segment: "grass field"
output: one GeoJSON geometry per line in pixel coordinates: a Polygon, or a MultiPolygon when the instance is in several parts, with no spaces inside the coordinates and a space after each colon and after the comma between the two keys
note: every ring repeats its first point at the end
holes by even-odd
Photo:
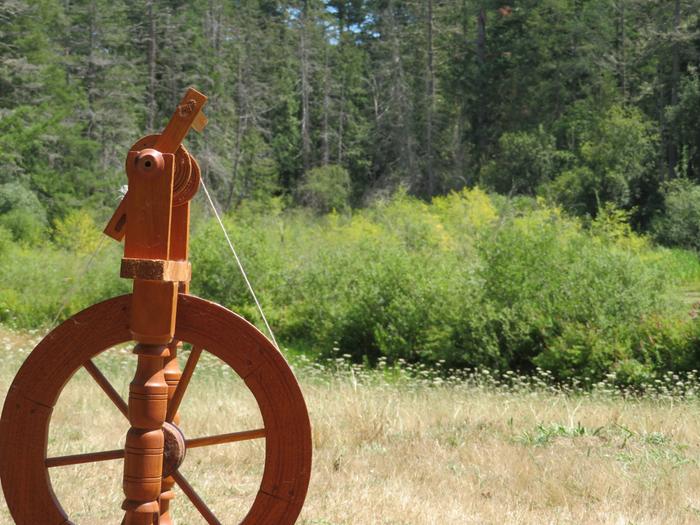
{"type": "MultiPolygon", "coordinates": [[[[441,381],[419,371],[412,377],[392,371],[372,372],[343,365],[322,367],[301,362],[296,367],[308,404],[314,428],[315,458],[311,485],[300,523],[308,525],[353,524],[600,524],[623,525],[700,523],[700,404],[692,381],[669,377],[668,388],[686,392],[685,397],[670,391],[643,398],[624,398],[602,387],[589,394],[568,394],[537,381],[513,381],[507,388],[488,378],[441,381]]],[[[224,524],[240,522],[251,502],[260,478],[264,450],[262,442],[245,442],[191,450],[181,469],[224,524]]],[[[64,391],[55,412],[50,433],[49,456],[120,447],[127,424],[86,373],[80,372],[64,391]]],[[[261,423],[255,402],[233,374],[212,357],[200,363],[182,408],[183,430],[189,436],[256,428],[261,423]]],[[[121,462],[113,461],[91,466],[58,467],[50,472],[60,501],[76,524],[119,523],[121,462]]],[[[3,398],[12,378],[38,336],[0,331],[0,394],[3,398]]],[[[113,349],[98,359],[98,365],[124,395],[133,371],[133,359],[126,350],[113,349]]],[[[175,503],[178,525],[204,523],[183,495],[175,503]]],[[[3,501],[0,505],[0,524],[12,523],[3,501]]]]}

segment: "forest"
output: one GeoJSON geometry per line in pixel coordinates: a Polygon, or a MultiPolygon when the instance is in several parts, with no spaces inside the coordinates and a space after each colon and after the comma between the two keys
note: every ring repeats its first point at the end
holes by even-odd
{"type": "Polygon", "coordinates": [[[49,225],[75,207],[110,208],[124,179],[121,167],[125,150],[140,134],[159,131],[186,87],[192,85],[209,95],[210,126],[203,135],[189,138],[205,175],[225,212],[248,200],[282,196],[295,203],[321,207],[362,206],[401,187],[422,199],[477,185],[505,195],[542,196],[577,215],[594,217],[606,202],[629,211],[636,230],[653,231],[666,243],[694,246],[694,232],[679,232],[677,221],[692,211],[689,195],[700,195],[694,184],[700,177],[700,82],[697,69],[700,46],[697,0],[551,0],[537,1],[431,0],[177,1],[89,0],[4,0],[0,17],[0,215],[15,237],[32,235],[32,228],[49,225]],[[23,209],[22,219],[13,215],[13,209],[23,209]]]}
{"type": "MultiPolygon", "coordinates": [[[[87,275],[77,275],[76,256],[88,259],[124,188],[124,154],[138,137],[161,130],[185,89],[192,85],[209,96],[207,129],[186,140],[237,242],[286,347],[374,363],[383,360],[531,371],[541,367],[564,379],[583,376],[594,382],[614,369],[626,383],[645,381],[670,370],[691,370],[700,364],[695,305],[687,314],[700,273],[695,250],[700,247],[700,0],[312,0],[294,1],[252,0],[191,2],[155,0],[4,0],[0,11],[0,265],[6,283],[0,291],[0,322],[22,328],[42,327],[101,298],[128,289],[117,277],[118,249],[112,245],[87,275]],[[64,292],[75,285],[79,288],[71,303],[62,306],[64,292]],[[43,282],[41,298],[28,290],[43,282]]],[[[252,302],[224,252],[203,201],[197,201],[193,226],[194,291],[258,319],[252,302]]]]}

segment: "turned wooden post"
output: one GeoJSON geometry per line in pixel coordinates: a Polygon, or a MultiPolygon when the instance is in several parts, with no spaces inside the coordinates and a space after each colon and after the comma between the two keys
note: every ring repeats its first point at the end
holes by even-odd
{"type": "Polygon", "coordinates": [[[123,485],[126,498],[122,508],[126,511],[125,525],[152,525],[155,521],[153,517],[159,513],[159,499],[161,495],[162,462],[164,443],[164,437],[162,428],[167,410],[167,398],[168,390],[163,371],[163,357],[168,354],[168,346],[136,344],[134,352],[138,357],[137,370],[134,379],[130,385],[129,402],[129,419],[131,427],[126,436],[123,485]]]}
{"type": "MultiPolygon", "coordinates": [[[[164,378],[167,385],[167,398],[169,403],[173,396],[182,375],[177,358],[178,349],[181,345],[178,341],[174,340],[169,346],[169,356],[165,358],[164,367],[164,378]]],[[[173,489],[175,481],[171,476],[163,477],[161,484],[160,505],[159,511],[160,515],[159,525],[172,525],[173,522],[170,513],[170,504],[175,496],[173,489]]],[[[176,414],[172,422],[177,425],[179,422],[179,413],[176,414]]]]}
{"type": "MultiPolygon", "coordinates": [[[[134,280],[130,327],[133,338],[138,342],[133,352],[138,356],[137,369],[129,391],[129,419],[131,426],[126,438],[123,485],[126,498],[123,504],[126,525],[152,525],[159,515],[164,441],[162,428],[167,412],[168,388],[164,373],[164,358],[170,355],[168,345],[174,335],[177,293],[177,282],[150,280],[137,276],[134,280]]],[[[127,202],[127,221],[124,257],[129,259],[146,260],[169,260],[170,236],[174,167],[174,154],[165,154],[153,148],[137,152],[130,152],[127,158],[127,173],[129,180],[129,198],[127,202]]]]}
{"type": "Polygon", "coordinates": [[[178,291],[187,294],[191,268],[187,262],[190,212],[189,203],[199,184],[199,167],[180,143],[191,126],[202,126],[207,122],[200,110],[207,98],[191,88],[184,97],[163,133],[153,138],[145,137],[134,146],[127,156],[126,168],[130,189],[104,232],[116,239],[124,238],[125,244],[121,276],[134,279],[129,327],[136,344],[134,352],[138,357],[137,371],[130,385],[128,413],[131,426],[126,439],[123,487],[126,498],[123,504],[126,525],[171,525],[170,502],[174,496],[172,489],[175,482],[168,471],[163,478],[164,424],[169,438],[181,436],[179,429],[170,423],[178,423],[177,413],[167,423],[168,403],[173,396],[181,376],[177,358],[178,341],[173,341],[178,291]]]}

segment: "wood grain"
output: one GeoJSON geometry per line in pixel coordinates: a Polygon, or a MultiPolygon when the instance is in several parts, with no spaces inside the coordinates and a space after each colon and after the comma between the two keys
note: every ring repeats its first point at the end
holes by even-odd
{"type": "Polygon", "coordinates": [[[121,262],[120,277],[124,278],[161,281],[169,281],[182,282],[191,280],[191,264],[184,260],[135,259],[131,258],[123,258],[121,262]]]}
{"type": "Polygon", "coordinates": [[[193,88],[189,88],[181,100],[161,136],[154,147],[164,153],[174,153],[177,149],[187,134],[190,128],[194,125],[201,131],[207,121],[198,116],[207,101],[207,97],[193,88]]]}
{"type": "Polygon", "coordinates": [[[125,453],[124,449],[79,454],[47,458],[45,462],[46,467],[50,468],[66,466],[112,460],[123,459],[125,453]]]}
{"type": "Polygon", "coordinates": [[[230,433],[196,438],[186,439],[186,444],[187,448],[194,448],[237,442],[264,438],[266,435],[266,430],[263,428],[253,430],[230,433]]]}

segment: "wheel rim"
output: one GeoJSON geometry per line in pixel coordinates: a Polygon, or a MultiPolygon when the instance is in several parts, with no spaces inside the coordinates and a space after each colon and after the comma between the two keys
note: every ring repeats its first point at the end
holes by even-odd
{"type": "MultiPolygon", "coordinates": [[[[47,335],[32,352],[18,372],[8,392],[0,422],[0,477],[8,507],[17,524],[62,524],[71,522],[53,492],[46,462],[48,432],[52,410],[64,386],[77,371],[97,355],[111,347],[131,341],[128,324],[131,295],[123,295],[92,306],[64,322],[47,335]]],[[[243,524],[291,524],[295,522],[305,498],[310,476],[311,458],[311,431],[307,411],[299,385],[283,357],[263,334],[241,317],[217,304],[189,295],[179,295],[175,338],[205,349],[226,363],[241,377],[258,404],[265,431],[265,463],[261,484],[243,524]]],[[[175,479],[190,499],[185,480],[175,479]]]]}

